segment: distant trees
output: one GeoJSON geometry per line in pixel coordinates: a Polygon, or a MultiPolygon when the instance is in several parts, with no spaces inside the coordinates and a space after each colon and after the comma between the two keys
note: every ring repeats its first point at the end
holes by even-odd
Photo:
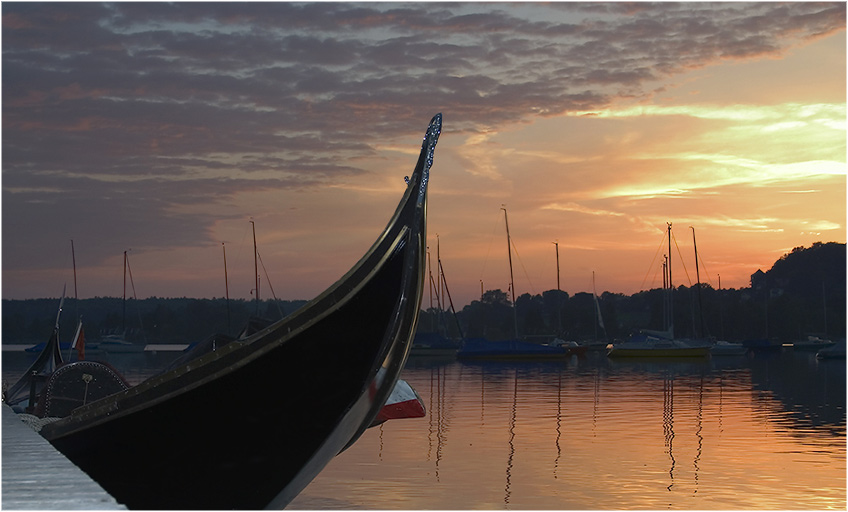
{"type": "MultiPolygon", "coordinates": [[[[676,335],[682,337],[713,337],[726,340],[771,339],[790,341],[813,333],[844,339],[846,328],[846,244],[817,242],[808,248],[798,247],[779,259],[769,271],[756,273],[750,288],[716,290],[706,283],[690,287],[680,286],[673,293],[673,322],[676,335]]],[[[664,301],[662,289],[653,289],[629,296],[605,292],[598,298],[604,330],[597,319],[595,303],[591,292],[572,295],[551,289],[540,295],[523,294],[516,299],[519,336],[525,337],[557,335],[566,339],[577,340],[626,338],[635,329],[664,329],[664,301]]],[[[456,314],[466,337],[484,337],[493,340],[514,338],[514,316],[507,293],[501,290],[488,290],[479,301],[474,301],[456,314]]],[[[441,324],[431,321],[422,322],[420,330],[456,335],[456,329],[445,331],[441,324]]],[[[445,314],[433,309],[426,312],[422,318],[433,319],[445,314]]]]}
{"type": "MultiPolygon", "coordinates": [[[[675,334],[682,337],[712,336],[720,339],[737,340],[769,338],[788,341],[813,333],[835,338],[844,338],[846,329],[846,244],[832,243],[814,243],[810,248],[797,247],[774,263],[769,271],[755,273],[749,288],[716,290],[706,284],[691,287],[679,286],[673,294],[675,334]]],[[[517,309],[514,313],[508,293],[498,289],[488,291],[453,315],[433,308],[421,312],[419,332],[438,332],[451,337],[484,337],[494,340],[514,338],[517,319],[519,335],[525,337],[558,335],[569,340],[623,339],[635,329],[662,329],[664,324],[663,291],[658,289],[643,291],[630,296],[605,292],[597,299],[605,330],[597,320],[595,301],[591,293],[577,293],[572,296],[565,292],[550,289],[539,295],[524,294],[516,298],[517,309]]],[[[124,325],[132,339],[158,343],[187,343],[201,340],[215,333],[237,334],[251,316],[278,319],[295,311],[307,301],[262,301],[259,307],[252,301],[219,299],[159,298],[128,299],[124,318],[121,298],[66,299],[61,320],[60,341],[70,341],[79,314],[84,317],[87,339],[94,341],[102,334],[121,331],[124,325]]],[[[59,303],[58,299],[35,299],[31,300],[2,300],[2,343],[25,343],[46,341],[52,331],[59,303]]]]}
{"type": "MultiPolygon", "coordinates": [[[[129,299],[126,303],[126,317],[123,316],[122,298],[98,297],[91,299],[66,299],[61,316],[60,329],[60,342],[70,341],[77,324],[77,314],[83,317],[87,341],[95,341],[104,334],[126,332],[130,341],[156,343],[188,343],[201,340],[216,333],[237,334],[246,324],[249,317],[258,313],[255,301],[236,300],[214,299],[166,298],[129,299]]],[[[46,341],[52,331],[59,305],[59,299],[34,299],[30,300],[3,300],[2,319],[2,343],[25,343],[46,341]]],[[[276,301],[268,300],[260,302],[259,313],[261,317],[275,320],[292,313],[307,301],[276,301]]]]}

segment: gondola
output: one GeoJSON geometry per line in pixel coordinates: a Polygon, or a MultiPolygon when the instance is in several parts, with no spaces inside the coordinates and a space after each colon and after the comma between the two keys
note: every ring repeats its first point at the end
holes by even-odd
{"type": "MultiPolygon", "coordinates": [[[[367,253],[336,283],[297,312],[243,339],[235,340],[125,390],[75,408],[67,416],[43,426],[39,432],[60,451],[94,479],[119,502],[132,509],[251,509],[284,507],[341,451],[354,442],[378,417],[407,359],[416,327],[424,281],[428,178],[442,122],[440,113],[431,120],[424,137],[420,155],[404,195],[388,225],[367,253]]],[[[50,416],[50,403],[68,403],[52,400],[48,388],[41,400],[42,415],[50,416]]],[[[67,389],[83,390],[81,383],[65,383],[67,389]]],[[[93,372],[79,372],[91,381],[93,372]]]]}

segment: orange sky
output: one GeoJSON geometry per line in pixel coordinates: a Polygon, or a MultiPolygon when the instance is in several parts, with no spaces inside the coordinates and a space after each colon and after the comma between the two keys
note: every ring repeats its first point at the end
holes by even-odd
{"type": "MultiPolygon", "coordinates": [[[[533,39],[544,5],[462,4],[438,15],[457,26],[442,42],[412,12],[396,14],[382,27],[374,20],[351,70],[365,77],[355,83],[335,84],[342,63],[332,58],[353,44],[347,28],[366,23],[364,15],[345,10],[332,28],[315,21],[325,57],[292,57],[275,84],[283,91],[288,75],[301,77],[289,111],[251,81],[225,94],[204,90],[207,82],[239,79],[238,71],[218,71],[214,78],[189,78],[169,88],[144,79],[161,71],[142,60],[144,29],[178,22],[184,14],[127,12],[108,37],[121,37],[136,79],[124,81],[99,73],[94,55],[105,58],[108,39],[80,50],[79,77],[57,85],[41,85],[35,72],[4,82],[3,298],[58,297],[65,282],[72,288],[70,238],[75,240],[80,297],[121,295],[122,253],[128,249],[138,296],[224,296],[221,241],[227,244],[230,297],[249,298],[253,285],[251,217],[256,221],[259,250],[277,296],[288,300],[314,297],[352,266],[383,228],[404,190],[403,176],[411,173],[428,119],[439,110],[445,117],[430,181],[429,236],[434,261],[437,236],[451,294],[458,308],[479,297],[480,287],[507,290],[509,278],[502,204],[508,208],[517,294],[556,289],[555,244],[559,245],[562,290],[572,293],[591,290],[594,271],[597,290],[630,294],[661,285],[658,250],[670,221],[684,262],[674,253],[674,282],[687,285],[695,281],[691,225],[695,228],[703,266],[700,280],[725,287],[745,287],[756,269],[767,270],[784,252],[819,241],[846,242],[846,48],[843,4],[824,4],[842,13],[826,23],[825,16],[788,16],[776,7],[765,15],[786,25],[760,27],[728,5],[705,12],[695,3],[631,13],[619,4],[558,6],[560,35],[533,39]],[[421,42],[396,62],[381,41],[421,42]],[[681,29],[664,31],[672,18],[695,34],[695,19],[706,34],[693,43],[681,29]],[[526,21],[528,32],[483,23],[483,18],[526,21]],[[480,26],[479,46],[459,25],[472,19],[480,26]],[[221,115],[208,110],[225,100],[236,105],[221,115]],[[603,43],[623,53],[599,51],[596,64],[588,58],[603,43]],[[385,66],[365,69],[365,56],[385,66]],[[576,26],[582,32],[580,41],[568,40],[576,26]],[[270,116],[277,125],[258,131],[270,116]],[[626,28],[633,39],[615,40],[626,28]],[[420,74],[435,66],[435,79],[420,74]],[[475,48],[489,48],[485,60],[475,48]]],[[[39,62],[23,49],[39,45],[38,23],[58,34],[62,18],[4,4],[4,65],[8,74],[39,62]]],[[[162,37],[160,47],[204,77],[200,58],[162,37]]],[[[220,41],[230,43],[234,35],[221,29],[220,41]]],[[[229,62],[219,52],[214,63],[229,62]]],[[[231,20],[218,13],[208,19],[231,20]]]]}

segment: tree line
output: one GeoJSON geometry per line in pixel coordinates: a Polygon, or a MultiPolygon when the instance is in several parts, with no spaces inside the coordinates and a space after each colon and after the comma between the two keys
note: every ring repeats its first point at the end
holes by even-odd
{"type": "MultiPolygon", "coordinates": [[[[691,287],[679,286],[672,292],[674,329],[677,336],[694,338],[711,337],[733,341],[760,339],[790,341],[814,334],[839,339],[846,337],[846,244],[817,242],[808,248],[797,247],[777,261],[769,271],[753,273],[750,287],[735,289],[715,289],[706,284],[691,287]]],[[[596,298],[590,293],[571,294],[556,290],[518,296],[514,310],[506,292],[498,289],[487,291],[455,314],[433,308],[420,312],[418,331],[439,333],[449,338],[480,337],[496,340],[515,338],[516,322],[519,337],[532,339],[556,336],[570,340],[622,340],[636,329],[663,330],[665,323],[667,292],[659,288],[628,295],[606,292],[596,298]]],[[[62,314],[60,341],[70,341],[79,315],[83,317],[87,339],[94,340],[104,334],[126,332],[132,341],[152,343],[187,343],[200,340],[217,333],[237,334],[252,315],[275,320],[291,314],[307,301],[257,301],[214,299],[167,298],[129,299],[124,304],[120,298],[66,299],[62,314]]],[[[29,300],[3,300],[2,338],[4,343],[24,343],[45,341],[52,331],[58,307],[58,299],[33,299],[29,300]]]]}

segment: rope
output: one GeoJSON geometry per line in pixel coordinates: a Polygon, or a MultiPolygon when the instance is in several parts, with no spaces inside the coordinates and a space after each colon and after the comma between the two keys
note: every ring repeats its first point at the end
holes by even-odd
{"type": "Polygon", "coordinates": [[[523,263],[521,259],[516,246],[513,240],[511,238],[510,242],[514,250],[517,259],[518,259],[522,269],[529,284],[533,295],[536,295],[535,289],[523,263]]]}
{"type": "Polygon", "coordinates": [[[679,255],[681,263],[683,267],[689,283],[689,287],[692,288],[692,282],[685,264],[685,260],[684,260],[676,239],[672,230],[672,239],[679,255]]]}
{"type": "MultiPolygon", "coordinates": [[[[645,276],[642,283],[641,287],[644,291],[644,286],[647,279],[650,274],[651,269],[654,268],[654,263],[656,262],[658,254],[659,254],[663,247],[665,239],[665,233],[664,233],[660,240],[657,250],[645,276]]],[[[654,280],[656,280],[656,275],[658,270],[654,272],[654,280]]]]}
{"type": "Polygon", "coordinates": [[[499,213],[498,213],[493,224],[492,231],[490,235],[489,244],[487,250],[486,257],[481,268],[480,279],[481,283],[483,281],[486,265],[490,255],[491,251],[492,244],[494,239],[495,233],[500,222],[500,217],[499,213]]]}
{"type": "Polygon", "coordinates": [[[277,307],[279,313],[281,318],[285,317],[284,316],[283,312],[279,304],[279,300],[276,296],[268,274],[261,257],[261,255],[257,248],[257,256],[260,264],[265,274],[268,285],[272,293],[272,297],[274,298],[274,302],[277,307]]]}

